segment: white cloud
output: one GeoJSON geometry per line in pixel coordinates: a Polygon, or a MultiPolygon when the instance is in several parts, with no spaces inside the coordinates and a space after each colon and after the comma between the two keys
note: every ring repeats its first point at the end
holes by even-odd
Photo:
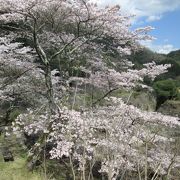
{"type": "Polygon", "coordinates": [[[152,15],[147,18],[147,22],[149,22],[159,20],[162,18],[162,15],[152,15]]]}
{"type": "Polygon", "coordinates": [[[129,13],[134,14],[136,15],[137,19],[141,17],[145,17],[147,21],[150,21],[157,20],[161,19],[164,13],[176,10],[176,9],[180,9],[180,0],[147,0],[149,1],[143,0],[92,0],[93,2],[97,2],[100,6],[109,5],[119,4],[122,8],[125,11],[129,13]]]}
{"type": "Polygon", "coordinates": [[[146,41],[146,42],[141,43],[146,47],[150,49],[155,52],[164,54],[168,54],[169,52],[177,50],[177,48],[176,48],[171,44],[160,44],[156,45],[152,43],[154,42],[150,41],[146,41]]]}
{"type": "Polygon", "coordinates": [[[163,45],[159,45],[157,51],[158,53],[167,54],[172,51],[177,50],[172,44],[167,44],[163,45]]]}

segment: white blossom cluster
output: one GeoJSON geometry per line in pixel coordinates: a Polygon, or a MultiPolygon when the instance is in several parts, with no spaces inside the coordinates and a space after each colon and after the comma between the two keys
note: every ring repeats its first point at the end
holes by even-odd
{"type": "Polygon", "coordinates": [[[127,69],[127,71],[122,72],[118,72],[114,69],[108,69],[100,71],[98,71],[90,75],[90,78],[74,77],[70,77],[69,82],[76,81],[80,84],[91,84],[95,86],[100,88],[104,88],[108,89],[108,88],[112,89],[117,88],[123,88],[130,89],[136,87],[137,85],[142,87],[145,88],[151,88],[143,84],[144,77],[146,77],[146,76],[154,80],[154,78],[163,73],[167,72],[167,69],[172,66],[168,64],[162,65],[156,65],[155,61],[151,63],[145,64],[143,65],[146,66],[142,69],[138,70],[127,69]]]}
{"type": "MultiPolygon", "coordinates": [[[[147,159],[148,165],[155,171],[159,163],[161,163],[161,167],[158,172],[164,174],[167,172],[168,167],[172,162],[173,152],[162,144],[170,145],[173,140],[164,137],[148,130],[147,126],[153,125],[163,127],[163,126],[174,127],[180,126],[180,119],[176,117],[165,116],[159,113],[151,112],[145,112],[133,106],[126,105],[121,99],[113,97],[105,99],[113,104],[107,107],[101,107],[93,111],[86,111],[82,113],[73,110],[69,110],[65,107],[64,107],[60,117],[56,115],[49,117],[48,113],[37,115],[31,111],[27,114],[21,115],[17,118],[14,130],[17,132],[21,129],[22,130],[29,134],[33,134],[41,132],[48,134],[47,138],[47,142],[53,142],[54,146],[50,152],[52,158],[61,158],[65,156],[78,160],[80,164],[80,168],[90,160],[95,159],[101,159],[102,163],[101,172],[109,173],[110,168],[112,172],[111,176],[113,177],[117,175],[121,169],[137,170],[137,163],[141,168],[145,165],[146,159],[144,147],[145,143],[149,143],[147,159]],[[48,129],[47,119],[51,118],[52,124],[52,129],[48,129]]],[[[173,167],[179,167],[180,164],[178,156],[174,162],[173,167]]]]}
{"type": "Polygon", "coordinates": [[[27,100],[27,101],[31,102],[31,100],[36,98],[35,97],[36,93],[40,95],[42,93],[43,95],[44,84],[43,80],[42,82],[43,76],[43,70],[39,68],[38,69],[38,64],[35,64],[34,61],[36,57],[34,54],[33,50],[29,47],[22,47],[21,43],[12,42],[14,35],[15,34],[11,34],[4,37],[0,37],[0,91],[1,97],[0,95],[1,102],[7,101],[6,102],[12,101],[16,99],[16,97],[20,96],[27,100]]]}

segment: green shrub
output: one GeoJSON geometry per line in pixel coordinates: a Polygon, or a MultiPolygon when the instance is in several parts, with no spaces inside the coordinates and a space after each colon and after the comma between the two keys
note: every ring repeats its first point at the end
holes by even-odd
{"type": "Polygon", "coordinates": [[[157,108],[167,100],[170,99],[176,98],[178,95],[178,87],[176,85],[175,81],[170,79],[166,80],[164,80],[156,81],[153,85],[153,87],[155,91],[157,99],[157,108]]]}

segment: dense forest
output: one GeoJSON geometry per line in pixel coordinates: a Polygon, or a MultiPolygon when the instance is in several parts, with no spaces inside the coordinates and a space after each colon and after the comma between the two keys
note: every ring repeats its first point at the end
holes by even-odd
{"type": "Polygon", "coordinates": [[[153,28],[149,27],[139,28],[134,31],[130,30],[131,25],[130,20],[131,16],[123,14],[119,6],[100,8],[95,4],[87,0],[16,0],[0,0],[0,180],[42,180],[126,180],[179,180],[180,172],[180,50],[174,51],[167,54],[159,54],[141,46],[140,41],[153,39],[148,33],[153,28]]]}

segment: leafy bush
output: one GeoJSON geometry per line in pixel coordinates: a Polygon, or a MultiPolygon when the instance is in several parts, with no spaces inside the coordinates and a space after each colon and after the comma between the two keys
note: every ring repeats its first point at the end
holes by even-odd
{"type": "Polygon", "coordinates": [[[174,80],[168,79],[169,80],[164,80],[156,81],[153,85],[153,87],[155,91],[157,98],[157,108],[167,100],[169,99],[173,99],[173,98],[177,97],[178,93],[178,89],[174,80]]]}

